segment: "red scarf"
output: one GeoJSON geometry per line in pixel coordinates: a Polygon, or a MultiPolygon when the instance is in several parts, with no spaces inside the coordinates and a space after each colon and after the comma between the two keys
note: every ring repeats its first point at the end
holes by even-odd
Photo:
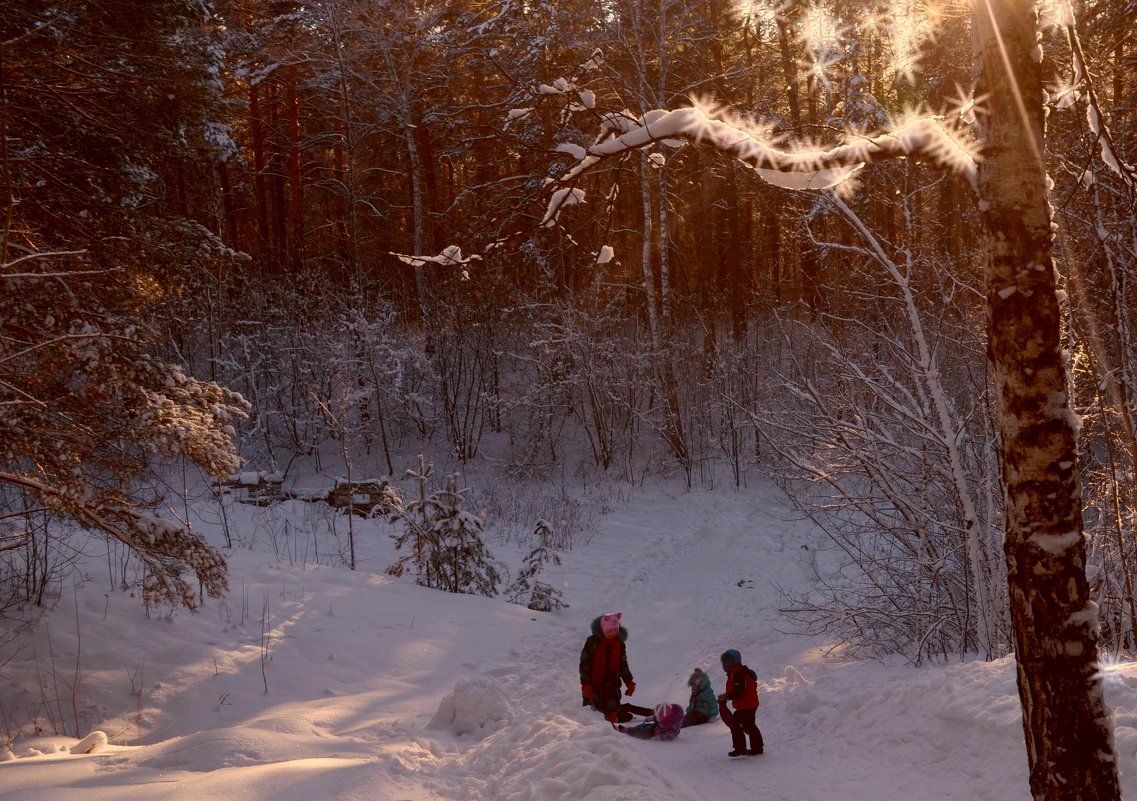
{"type": "Polygon", "coordinates": [[[619,677],[621,665],[621,657],[623,649],[623,645],[617,637],[603,637],[600,642],[594,654],[591,667],[591,678],[593,687],[600,687],[604,685],[607,677],[614,676],[619,677]]]}

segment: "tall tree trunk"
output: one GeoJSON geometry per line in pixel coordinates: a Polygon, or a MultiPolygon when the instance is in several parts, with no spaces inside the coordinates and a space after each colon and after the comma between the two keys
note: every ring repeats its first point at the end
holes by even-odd
{"type": "Polygon", "coordinates": [[[978,175],[981,214],[989,245],[986,273],[990,357],[993,364],[1003,458],[1002,470],[1005,498],[1005,545],[1010,603],[1032,794],[1038,801],[1120,799],[1120,790],[1110,721],[1097,656],[1097,616],[1088,594],[1074,415],[1070,407],[1062,348],[1044,160],[1041,61],[1037,56],[1037,12],[1033,0],[974,0],[973,25],[979,73],[974,96],[985,99],[979,127],[985,151],[978,175]]]}
{"type": "Polygon", "coordinates": [[[336,96],[338,107],[340,135],[334,148],[334,171],[336,183],[343,188],[344,202],[336,228],[337,249],[345,263],[347,277],[355,288],[355,295],[364,285],[360,241],[360,231],[358,209],[357,162],[357,133],[354,109],[357,102],[353,94],[354,89],[340,15],[333,9],[329,9],[327,22],[332,39],[337,81],[336,96]]]}
{"type": "Polygon", "coordinates": [[[798,68],[799,60],[795,58],[791,45],[794,35],[792,28],[795,21],[796,13],[792,5],[786,5],[785,14],[780,13],[776,15],[779,49],[784,82],[789,109],[791,125],[796,133],[800,134],[802,122],[801,109],[801,95],[798,78],[798,68]]]}
{"type": "Polygon", "coordinates": [[[298,271],[302,265],[304,246],[303,213],[303,193],[301,153],[300,103],[297,82],[297,71],[294,64],[286,71],[286,100],[288,108],[288,168],[290,188],[289,223],[289,240],[286,245],[285,259],[292,269],[298,271]]]}
{"type": "Polygon", "coordinates": [[[244,250],[245,246],[241,230],[238,224],[236,211],[234,203],[234,195],[229,174],[227,161],[220,161],[217,166],[218,178],[221,191],[222,212],[222,225],[217,233],[236,250],[244,250]]]}
{"type": "Polygon", "coordinates": [[[640,154],[643,215],[642,274],[646,296],[649,333],[651,340],[654,372],[658,385],[663,418],[663,436],[690,483],[691,461],[683,428],[677,386],[672,362],[673,356],[670,305],[670,285],[667,255],[667,215],[663,207],[666,201],[661,184],[654,181],[646,153],[640,154]],[[652,199],[653,186],[660,189],[658,220],[658,226],[653,224],[652,199]],[[653,255],[660,260],[660,290],[656,290],[656,277],[653,268],[653,255]],[[653,242],[658,243],[658,255],[653,254],[653,242]]]}
{"type": "Polygon", "coordinates": [[[253,152],[254,188],[256,204],[257,238],[259,250],[258,255],[262,261],[262,268],[269,252],[268,190],[266,178],[266,158],[260,86],[257,82],[249,80],[249,120],[253,152]]]}
{"type": "MultiPolygon", "coordinates": [[[[413,129],[408,121],[403,126],[403,135],[408,157],[412,193],[413,237],[412,249],[413,255],[419,256],[426,255],[426,214],[421,159],[413,129]]],[[[430,312],[425,270],[422,263],[417,263],[414,267],[415,284],[419,310],[422,322],[426,324],[430,312]]]]}

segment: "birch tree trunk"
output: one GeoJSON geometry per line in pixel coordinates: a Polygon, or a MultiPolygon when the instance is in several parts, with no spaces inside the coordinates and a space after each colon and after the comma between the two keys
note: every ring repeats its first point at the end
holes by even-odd
{"type": "Polygon", "coordinates": [[[647,298],[647,307],[654,373],[659,385],[663,429],[662,434],[690,484],[692,463],[684,431],[673,362],[674,355],[671,304],[670,268],[668,258],[668,238],[665,181],[662,176],[655,180],[646,154],[640,154],[643,214],[642,274],[647,298]],[[653,225],[651,196],[653,185],[658,189],[658,231],[653,225]],[[656,282],[652,268],[653,242],[657,244],[659,271],[659,292],[655,290],[656,282]]]}
{"type": "Polygon", "coordinates": [[[990,357],[993,364],[1003,458],[1002,469],[1005,497],[1005,544],[1010,602],[1032,794],[1038,801],[1120,799],[1120,790],[1111,728],[1097,656],[1097,613],[1089,598],[1085,567],[1075,416],[1070,407],[1062,346],[1043,146],[1044,121],[1036,7],[1033,0],[973,0],[973,31],[979,70],[974,96],[983,99],[979,125],[985,153],[977,174],[981,214],[989,245],[986,269],[990,357]]]}

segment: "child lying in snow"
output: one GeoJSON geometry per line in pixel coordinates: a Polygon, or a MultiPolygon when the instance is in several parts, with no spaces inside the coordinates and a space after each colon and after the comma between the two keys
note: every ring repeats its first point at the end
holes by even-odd
{"type": "Polygon", "coordinates": [[[660,704],[655,707],[653,712],[644,722],[632,727],[618,726],[619,730],[637,738],[646,739],[673,740],[677,737],[683,724],[684,712],[683,707],[678,704],[660,704]]]}

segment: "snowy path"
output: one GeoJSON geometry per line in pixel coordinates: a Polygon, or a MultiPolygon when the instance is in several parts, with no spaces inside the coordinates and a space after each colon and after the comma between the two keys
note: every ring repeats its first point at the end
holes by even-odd
{"type": "MultiPolygon", "coordinates": [[[[889,672],[877,664],[864,672],[862,691],[849,693],[841,672],[859,667],[834,664],[817,653],[815,641],[778,632],[779,586],[800,586],[816,533],[805,525],[778,519],[772,491],[715,494],[698,501],[687,495],[666,503],[635,503],[605,519],[600,533],[590,544],[567,555],[565,573],[573,577],[565,593],[572,607],[556,617],[557,625],[524,638],[509,654],[509,666],[499,669],[504,685],[514,689],[516,724],[485,739],[457,759],[466,766],[454,774],[466,777],[443,796],[488,801],[492,799],[739,799],[759,797],[773,801],[879,801],[883,799],[960,799],[960,772],[971,770],[980,794],[990,757],[972,748],[970,769],[946,759],[960,744],[936,750],[937,722],[914,718],[906,728],[888,720],[880,732],[874,706],[893,716],[908,692],[916,705],[927,704],[927,693],[950,692],[948,687],[902,685],[899,691],[890,687],[889,672]],[[721,723],[686,729],[675,743],[643,742],[613,732],[596,714],[579,708],[576,663],[591,618],[609,609],[624,611],[631,667],[638,683],[634,701],[647,707],[665,701],[687,704],[686,678],[696,664],[707,670],[718,693],[724,679],[717,657],[726,648],[738,648],[760,677],[763,701],[758,720],[766,741],[766,755],[731,760],[729,732],[721,723]],[[707,517],[705,502],[715,505],[714,517],[707,517]]],[[[1017,726],[1017,708],[1011,707],[997,723],[1002,728],[1017,726]]]]}
{"type": "MultiPolygon", "coordinates": [[[[572,608],[556,616],[558,626],[526,637],[508,654],[513,662],[493,676],[515,691],[516,724],[484,740],[460,758],[466,764],[459,797],[477,799],[746,798],[761,787],[764,798],[801,800],[801,774],[816,757],[785,761],[793,751],[765,707],[760,717],[768,745],[768,756],[734,761],[725,755],[730,746],[729,732],[721,723],[687,729],[675,743],[643,742],[615,733],[596,714],[580,707],[576,663],[592,617],[610,609],[622,610],[629,633],[629,659],[638,687],[633,701],[648,706],[665,701],[687,704],[686,678],[696,664],[707,670],[719,692],[724,678],[717,657],[725,648],[738,647],[766,685],[770,676],[780,679],[787,664],[801,664],[810,642],[775,632],[776,584],[799,583],[810,532],[770,517],[771,498],[751,493],[717,493],[707,501],[719,504],[712,524],[700,502],[687,495],[665,503],[636,503],[606,518],[600,533],[590,544],[567,555],[564,573],[572,576],[565,591],[572,608]]],[[[834,788],[817,788],[827,796],[834,788]]]]}
{"type": "MultiPolygon", "coordinates": [[[[111,739],[101,753],[71,754],[77,736],[17,737],[8,753],[0,746],[0,801],[418,801],[911,801],[1030,800],[1013,660],[912,669],[900,664],[840,661],[824,656],[814,640],[780,633],[778,586],[802,588],[815,535],[809,526],[784,520],[772,487],[673,494],[657,486],[602,519],[595,539],[572,550],[545,578],[564,587],[568,610],[542,615],[496,599],[451,595],[371,572],[296,563],[252,540],[269,512],[233,508],[232,527],[246,539],[232,554],[233,592],[198,615],[145,616],[136,600],[89,578],[36,631],[37,638],[5,666],[4,710],[9,716],[29,710],[46,724],[51,699],[40,684],[47,653],[57,665],[83,668],[76,698],[111,739]],[[616,732],[594,712],[580,706],[576,663],[591,620],[608,609],[623,611],[638,703],[687,702],[686,678],[694,666],[706,667],[718,692],[724,683],[717,655],[735,647],[760,676],[765,756],[730,759],[729,733],[719,722],[684,730],[675,742],[639,741],[616,732]]],[[[1105,689],[1113,709],[1124,789],[1137,798],[1137,665],[1108,668],[1105,689]]],[[[361,560],[380,567],[393,561],[388,531],[378,527],[360,532],[361,560]]],[[[303,536],[308,504],[272,510],[293,523],[292,538],[303,536]]]]}

